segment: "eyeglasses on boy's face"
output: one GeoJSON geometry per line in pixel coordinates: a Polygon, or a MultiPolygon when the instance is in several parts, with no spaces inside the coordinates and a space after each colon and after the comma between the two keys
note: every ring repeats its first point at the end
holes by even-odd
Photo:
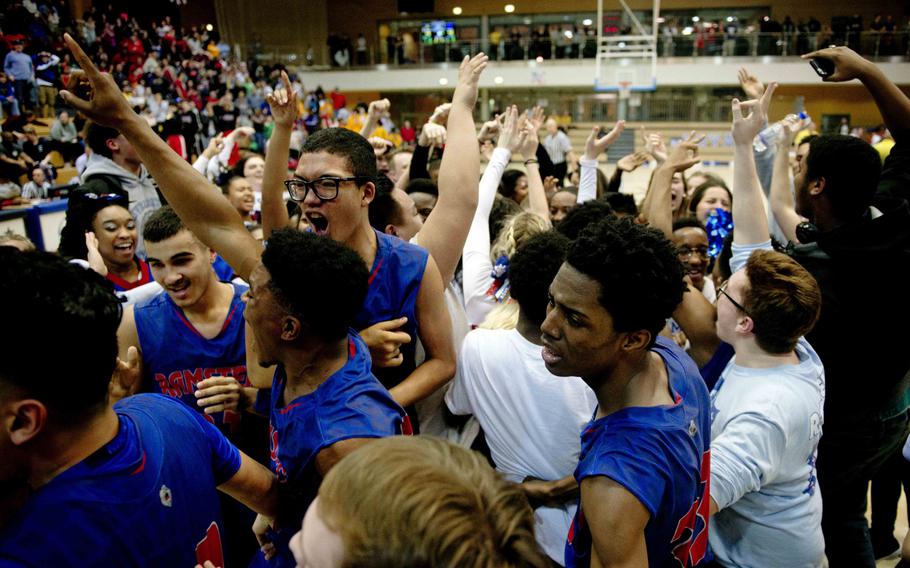
{"type": "Polygon", "coordinates": [[[718,288],[718,299],[722,295],[726,297],[734,306],[748,316],[751,317],[751,314],[738,302],[729,295],[726,291],[727,286],[729,281],[718,288]]]}
{"type": "Polygon", "coordinates": [[[337,177],[333,176],[324,176],[312,181],[299,178],[285,181],[284,183],[289,193],[290,198],[295,201],[299,202],[303,202],[311,189],[320,201],[331,201],[337,198],[340,185],[347,182],[354,182],[361,183],[371,180],[366,176],[337,177]]]}

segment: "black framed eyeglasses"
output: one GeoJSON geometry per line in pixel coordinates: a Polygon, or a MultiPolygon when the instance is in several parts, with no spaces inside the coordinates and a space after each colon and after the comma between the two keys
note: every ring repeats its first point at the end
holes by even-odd
{"type": "Polygon", "coordinates": [[[303,202],[311,189],[320,201],[332,201],[337,197],[340,184],[345,182],[354,181],[359,183],[369,181],[371,178],[364,176],[338,177],[326,176],[311,181],[297,178],[290,180],[286,180],[284,183],[292,200],[298,202],[303,202]]]}
{"type": "Polygon", "coordinates": [[[725,290],[727,283],[725,283],[717,289],[718,295],[722,294],[724,296],[738,309],[751,318],[751,314],[739,303],[730,296],[725,290]]]}

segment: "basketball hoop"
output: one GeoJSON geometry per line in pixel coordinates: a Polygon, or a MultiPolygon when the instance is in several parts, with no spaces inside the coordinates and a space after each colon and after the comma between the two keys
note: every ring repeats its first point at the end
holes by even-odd
{"type": "Polygon", "coordinates": [[[632,82],[630,81],[623,80],[618,82],[618,93],[620,99],[627,99],[630,97],[632,82]]]}

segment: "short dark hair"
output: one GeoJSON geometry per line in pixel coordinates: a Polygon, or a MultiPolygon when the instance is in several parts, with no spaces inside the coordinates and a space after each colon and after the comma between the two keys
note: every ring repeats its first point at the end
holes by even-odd
{"type": "Polygon", "coordinates": [[[570,211],[566,215],[556,226],[556,230],[567,237],[571,240],[575,240],[588,225],[598,222],[609,216],[614,215],[614,210],[609,204],[604,201],[598,200],[590,200],[576,206],[570,211]]]}
{"type": "Polygon", "coordinates": [[[9,385],[44,403],[52,412],[52,420],[64,426],[78,425],[102,409],[108,398],[108,388],[118,355],[117,332],[121,317],[121,304],[109,283],[95,272],[67,262],[58,256],[43,252],[23,252],[3,246],[0,250],[0,297],[11,299],[4,308],[4,316],[10,324],[0,326],[0,343],[9,346],[16,345],[17,355],[0,357],[0,385],[9,385]],[[40,341],[22,341],[22,337],[37,338],[46,336],[49,321],[53,326],[53,334],[61,340],[54,342],[53,355],[49,358],[46,345],[40,341]]]}
{"type": "Polygon", "coordinates": [[[378,174],[375,155],[372,147],[366,139],[358,134],[344,128],[329,128],[316,131],[306,140],[301,151],[301,155],[323,152],[342,157],[346,159],[354,176],[363,177],[375,182],[378,174]]]}
{"type": "Polygon", "coordinates": [[[111,139],[116,138],[120,135],[119,131],[113,128],[105,126],[92,122],[88,127],[86,137],[86,141],[92,152],[108,158],[112,158],[112,152],[107,146],[106,142],[111,139]]]}
{"type": "Polygon", "coordinates": [[[375,196],[368,206],[368,215],[371,226],[380,232],[384,232],[387,225],[400,223],[402,217],[399,205],[395,200],[393,196],[394,184],[387,176],[380,174],[377,179],[375,196]]]}
{"type": "Polygon", "coordinates": [[[810,181],[825,178],[825,185],[823,195],[827,197],[838,217],[847,218],[862,215],[870,205],[877,189],[882,165],[878,152],[863,140],[851,136],[837,135],[822,135],[811,141],[809,153],[806,158],[806,180],[810,181]]]}
{"type": "Polygon", "coordinates": [[[733,196],[731,191],[723,181],[718,182],[709,178],[708,180],[697,186],[693,192],[688,207],[689,211],[694,214],[700,201],[703,199],[708,189],[715,187],[720,187],[726,191],[732,206],[733,196]]]}
{"type": "Polygon", "coordinates": [[[175,236],[182,230],[188,229],[174,210],[169,206],[162,206],[151,214],[147,219],[143,227],[143,239],[148,242],[155,243],[160,242],[175,236]]]}
{"type": "Polygon", "coordinates": [[[631,219],[610,217],[584,229],[569,249],[566,261],[572,267],[598,282],[600,286],[599,303],[611,314],[615,331],[626,332],[644,329],[651,333],[652,344],[682,299],[686,286],[683,281],[684,269],[678,258],[676,247],[658,230],[633,223],[631,219]]]}
{"type": "Polygon", "coordinates": [[[631,194],[616,192],[609,192],[604,195],[603,200],[611,206],[615,214],[622,214],[634,217],[638,217],[639,211],[634,198],[631,194]]]}
{"type": "Polygon", "coordinates": [[[516,169],[509,169],[502,174],[498,192],[505,197],[510,198],[515,194],[515,187],[519,178],[528,175],[524,172],[516,169]]]}
{"type": "Polygon", "coordinates": [[[219,186],[224,196],[229,194],[230,187],[233,182],[238,179],[243,180],[246,178],[241,175],[238,175],[234,173],[230,173],[222,177],[219,181],[219,186]]]}
{"type": "Polygon", "coordinates": [[[313,333],[327,340],[336,340],[345,337],[361,308],[367,293],[369,274],[363,259],[355,252],[341,243],[322,237],[288,228],[275,231],[271,234],[261,259],[271,278],[269,286],[276,299],[288,312],[308,325],[313,333]]]}
{"type": "Polygon", "coordinates": [[[673,222],[672,227],[672,232],[685,228],[694,228],[706,232],[705,226],[696,219],[691,217],[687,217],[673,222]]]}
{"type": "Polygon", "coordinates": [[[405,188],[405,192],[409,194],[416,192],[420,192],[438,196],[438,186],[429,179],[423,178],[418,178],[409,181],[409,182],[405,188]]]}
{"type": "Polygon", "coordinates": [[[568,238],[553,229],[530,237],[510,258],[509,275],[511,297],[517,301],[522,312],[534,323],[542,323],[546,316],[549,287],[564,261],[570,242],[568,238]]]}

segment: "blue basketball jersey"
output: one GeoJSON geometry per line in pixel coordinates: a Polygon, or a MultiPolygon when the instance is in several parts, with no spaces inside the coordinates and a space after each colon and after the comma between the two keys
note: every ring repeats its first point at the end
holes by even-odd
{"type": "Polygon", "coordinates": [[[240,454],[215,427],[177,401],[160,395],[142,394],[121,400],[114,407],[119,419],[119,429],[115,438],[86,459],[65,471],[37,490],[0,534],[0,565],[42,567],[132,567],[191,566],[208,560],[223,567],[221,514],[216,486],[231,479],[240,468],[240,454]]]}
{"type": "MultiPolygon", "coordinates": [[[[141,391],[159,393],[178,398],[195,410],[202,412],[196,401],[196,383],[213,376],[232,376],[245,386],[250,386],[247,376],[246,367],[244,312],[245,304],[241,298],[247,287],[234,284],[234,293],[227,317],[219,334],[213,339],[205,339],[186,318],[181,309],[163,292],[135,306],[135,317],[144,369],[141,391]]],[[[204,416],[228,434],[238,431],[241,419],[241,412],[227,411],[204,416]]]]}
{"type": "Polygon", "coordinates": [[[218,277],[219,280],[223,282],[230,282],[234,277],[234,271],[230,266],[220,255],[216,255],[214,262],[212,264],[213,269],[218,277]]]}
{"type": "Polygon", "coordinates": [[[271,535],[278,551],[277,557],[267,563],[260,553],[253,565],[270,566],[296,566],[287,546],[291,536],[299,530],[307,507],[316,496],[321,479],[315,468],[315,458],[320,451],[338,442],[352,438],[374,438],[411,433],[409,418],[370,371],[371,363],[367,347],[352,329],[348,337],[349,355],[347,363],[312,392],[281,404],[287,378],[281,365],[276,371],[271,391],[260,391],[256,404],[256,411],[270,415],[270,439],[271,469],[279,479],[281,495],[278,518],[279,532],[271,535]]]}
{"type": "Polygon", "coordinates": [[[425,249],[397,238],[374,230],[377,237],[377,252],[370,272],[368,292],[362,307],[354,322],[354,327],[359,331],[377,323],[404,317],[409,318],[402,330],[411,336],[411,343],[401,345],[401,352],[405,361],[400,366],[392,368],[375,368],[374,373],[387,388],[392,388],[406,378],[415,368],[415,356],[418,328],[416,316],[416,302],[429,254],[425,249]]]}
{"type": "MultiPolygon", "coordinates": [[[[664,360],[668,373],[670,389],[677,403],[671,406],[625,408],[589,423],[582,434],[580,459],[575,474],[578,483],[590,476],[605,476],[620,484],[640,501],[651,514],[645,533],[650,568],[695,566],[706,555],[709,508],[710,408],[708,392],[693,361],[669,339],[659,336],[653,350],[664,360]]],[[[568,536],[565,560],[568,568],[590,566],[592,536],[580,503],[568,536]]]]}

